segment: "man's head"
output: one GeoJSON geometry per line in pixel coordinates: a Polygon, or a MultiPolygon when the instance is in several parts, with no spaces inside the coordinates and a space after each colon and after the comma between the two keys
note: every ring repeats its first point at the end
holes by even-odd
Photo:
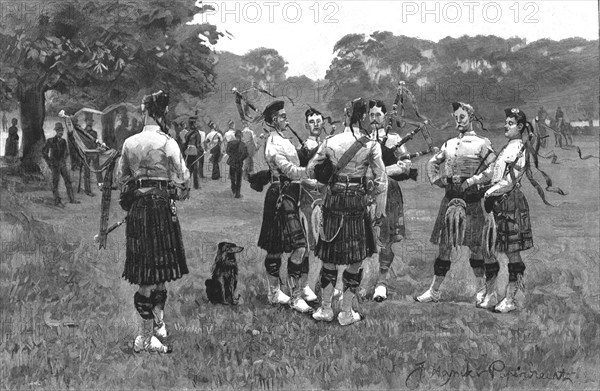
{"type": "Polygon", "coordinates": [[[274,101],[265,108],[263,112],[264,119],[267,124],[269,124],[279,131],[283,131],[287,127],[288,123],[287,119],[287,115],[284,108],[284,101],[274,101]]]}
{"type": "Polygon", "coordinates": [[[472,106],[468,104],[461,102],[452,102],[453,111],[453,115],[456,123],[456,128],[462,133],[472,130],[471,120],[472,121],[474,114],[474,110],[472,106]]]}
{"type": "Polygon", "coordinates": [[[13,126],[16,126],[18,122],[19,121],[15,118],[13,118],[12,121],[11,120],[13,126]]]}
{"type": "Polygon", "coordinates": [[[358,128],[366,132],[370,132],[370,120],[368,115],[369,107],[369,102],[362,98],[357,98],[350,102],[346,107],[346,115],[349,119],[349,126],[358,128]]]}
{"type": "Polygon", "coordinates": [[[64,131],[63,124],[60,122],[56,122],[54,128],[56,135],[58,138],[62,138],[64,131]]]}
{"type": "Polygon", "coordinates": [[[146,113],[158,123],[159,122],[164,123],[166,116],[168,112],[169,99],[169,94],[161,90],[157,92],[143,97],[141,107],[142,112],[146,113]]]}
{"type": "Polygon", "coordinates": [[[323,127],[323,115],[317,110],[313,108],[309,108],[305,113],[305,127],[309,132],[310,136],[319,137],[322,131],[323,127]]]}
{"type": "Polygon", "coordinates": [[[387,111],[385,104],[380,100],[370,100],[369,103],[369,118],[371,126],[374,130],[380,129],[384,126],[385,120],[385,115],[387,111]]]}

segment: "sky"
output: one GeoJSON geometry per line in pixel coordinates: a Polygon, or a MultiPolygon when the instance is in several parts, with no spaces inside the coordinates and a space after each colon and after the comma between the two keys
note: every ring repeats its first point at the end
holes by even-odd
{"type": "Polygon", "coordinates": [[[330,1],[326,0],[290,1],[203,1],[216,9],[209,14],[197,15],[195,22],[206,22],[216,25],[220,31],[231,33],[232,38],[222,37],[214,48],[218,51],[227,51],[240,55],[259,47],[275,48],[288,62],[287,76],[305,75],[312,79],[323,79],[333,57],[333,48],[336,42],[346,34],[355,33],[369,34],[378,31],[389,31],[395,34],[416,37],[436,42],[448,36],[453,37],[483,35],[494,35],[504,38],[518,36],[530,42],[544,38],[559,40],[572,37],[580,37],[590,40],[598,39],[598,4],[597,0],[563,1],[550,0],[534,1],[375,1],[330,1]]]}

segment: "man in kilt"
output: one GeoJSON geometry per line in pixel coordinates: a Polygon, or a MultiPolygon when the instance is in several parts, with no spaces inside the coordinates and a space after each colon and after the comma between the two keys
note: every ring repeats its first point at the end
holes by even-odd
{"type": "Polygon", "coordinates": [[[283,101],[274,101],[265,108],[263,114],[265,122],[270,129],[270,133],[265,144],[265,161],[269,168],[272,178],[270,186],[265,197],[262,225],[258,242],[258,246],[267,251],[265,262],[269,285],[268,300],[271,304],[290,304],[293,309],[302,313],[311,312],[312,308],[308,305],[302,297],[302,287],[301,283],[302,269],[302,262],[307,244],[299,214],[300,180],[307,178],[306,168],[301,167],[296,149],[290,140],[283,135],[283,131],[288,127],[288,123],[283,101]],[[291,253],[288,262],[288,282],[292,299],[280,290],[280,270],[283,253],[291,253]]]}
{"type": "Polygon", "coordinates": [[[469,186],[479,184],[491,184],[484,193],[486,213],[493,212],[496,226],[496,242],[488,244],[495,247],[496,251],[506,253],[509,261],[508,265],[509,279],[505,297],[498,305],[492,306],[497,303],[496,297],[497,293],[496,286],[497,270],[492,274],[485,273],[488,280],[488,288],[486,299],[490,304],[489,308],[502,313],[513,311],[517,308],[515,300],[515,296],[518,290],[523,289],[522,280],[525,268],[520,252],[533,247],[533,241],[528,203],[520,188],[520,180],[529,168],[529,159],[527,152],[535,150],[527,145],[533,133],[533,127],[527,120],[525,113],[517,108],[510,108],[505,110],[505,136],[510,142],[501,150],[495,162],[483,172],[466,180],[469,186]],[[522,140],[526,129],[527,141],[522,140]]]}
{"type": "Polygon", "coordinates": [[[445,189],[445,195],[441,203],[430,241],[435,244],[439,244],[439,252],[434,264],[434,279],[428,290],[414,299],[419,302],[436,302],[440,300],[441,294],[439,290],[444,279],[451,266],[451,259],[453,244],[467,246],[470,250],[470,264],[477,280],[476,306],[489,305],[483,301],[486,295],[484,274],[497,272],[499,265],[495,258],[485,259],[481,247],[484,222],[484,213],[481,204],[482,193],[474,186],[466,188],[463,184],[466,179],[486,168],[492,163],[496,156],[489,140],[476,134],[472,128],[472,121],[477,119],[471,105],[455,101],[452,105],[459,135],[445,142],[442,147],[427,164],[427,172],[431,183],[445,189]],[[448,209],[454,207],[464,208],[465,217],[463,238],[447,237],[452,224],[447,224],[446,220],[448,209]],[[440,166],[444,162],[443,171],[440,173],[440,166]]]}
{"type": "MultiPolygon", "coordinates": [[[[373,297],[376,302],[381,302],[387,299],[387,289],[385,283],[391,265],[395,255],[392,249],[393,244],[401,241],[405,235],[405,228],[403,206],[403,197],[399,182],[388,175],[387,199],[385,212],[386,216],[381,227],[379,238],[382,246],[379,253],[379,273],[373,297]]],[[[372,100],[369,104],[369,114],[372,130],[383,151],[383,160],[388,173],[393,172],[395,177],[403,174],[407,176],[412,166],[410,159],[399,160],[408,153],[404,145],[393,150],[391,149],[403,139],[396,133],[386,133],[385,124],[385,117],[387,110],[385,104],[379,100],[372,100]]]]}
{"type": "Polygon", "coordinates": [[[142,132],[125,139],[118,167],[118,180],[122,187],[121,204],[124,209],[128,210],[126,232],[127,242],[126,259],[123,277],[131,283],[140,286],[134,297],[134,305],[142,319],[142,333],[134,340],[134,352],[144,351],[166,353],[171,350],[157,338],[165,338],[167,334],[164,319],[164,309],[167,297],[166,282],[174,281],[188,273],[180,226],[173,199],[185,199],[189,194],[189,185],[190,175],[177,142],[165,133],[169,99],[166,93],[161,91],[143,98],[142,107],[145,124],[142,132]],[[173,194],[175,189],[183,189],[179,196],[173,194]]]}
{"type": "Polygon", "coordinates": [[[322,305],[313,315],[314,320],[332,321],[334,313],[331,306],[337,277],[337,266],[348,265],[343,274],[343,296],[341,310],[337,317],[340,324],[344,326],[359,322],[363,317],[351,307],[362,278],[362,261],[377,252],[372,226],[381,224],[385,212],[387,181],[380,144],[369,137],[370,130],[368,112],[369,102],[361,98],[353,101],[347,108],[346,115],[350,117],[349,126],[343,133],[329,137],[321,144],[316,155],[311,161],[307,168],[310,177],[317,178],[320,182],[328,184],[323,210],[323,222],[317,245],[317,255],[324,263],[321,271],[322,305]],[[326,178],[318,178],[318,166],[323,166],[329,161],[333,167],[333,176],[326,178]],[[368,194],[374,196],[376,207],[374,223],[368,211],[368,194]],[[374,177],[373,181],[366,181],[367,170],[372,170],[374,177]]]}
{"type": "MultiPolygon", "coordinates": [[[[315,234],[315,228],[320,224],[320,210],[325,194],[325,186],[321,184],[315,179],[304,179],[301,183],[300,208],[300,214],[308,242],[308,247],[302,262],[302,276],[303,296],[307,302],[317,301],[317,297],[310,285],[308,279],[310,260],[310,256],[314,257],[312,262],[316,267],[320,267],[320,261],[316,256],[315,252],[318,234],[315,234]]],[[[302,167],[306,167],[309,161],[314,157],[320,144],[320,138],[324,123],[322,113],[312,107],[305,111],[305,127],[309,133],[309,136],[298,151],[299,160],[302,167]]]]}

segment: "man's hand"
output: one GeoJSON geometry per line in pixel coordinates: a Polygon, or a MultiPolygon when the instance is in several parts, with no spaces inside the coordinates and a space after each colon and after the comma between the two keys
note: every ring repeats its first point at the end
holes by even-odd
{"type": "Polygon", "coordinates": [[[468,179],[461,184],[460,189],[461,192],[465,192],[470,186],[471,188],[471,181],[468,179]]]}
{"type": "Polygon", "coordinates": [[[412,167],[412,163],[411,161],[407,161],[399,160],[397,163],[397,167],[398,165],[401,169],[403,173],[408,173],[409,169],[412,167]]]}

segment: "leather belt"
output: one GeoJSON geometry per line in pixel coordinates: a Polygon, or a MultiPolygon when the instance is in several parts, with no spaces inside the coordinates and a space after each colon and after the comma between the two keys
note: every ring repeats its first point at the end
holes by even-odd
{"type": "Polygon", "coordinates": [[[454,176],[450,177],[447,177],[446,180],[447,184],[452,184],[459,185],[467,179],[468,179],[468,177],[454,176]]]}
{"type": "Polygon", "coordinates": [[[167,190],[169,181],[163,180],[141,179],[139,179],[135,181],[135,187],[136,189],[143,188],[154,188],[163,189],[167,190]]]}
{"type": "Polygon", "coordinates": [[[335,175],[333,179],[334,184],[335,183],[346,184],[361,184],[365,183],[366,179],[365,177],[353,177],[342,175],[335,175]]]}

